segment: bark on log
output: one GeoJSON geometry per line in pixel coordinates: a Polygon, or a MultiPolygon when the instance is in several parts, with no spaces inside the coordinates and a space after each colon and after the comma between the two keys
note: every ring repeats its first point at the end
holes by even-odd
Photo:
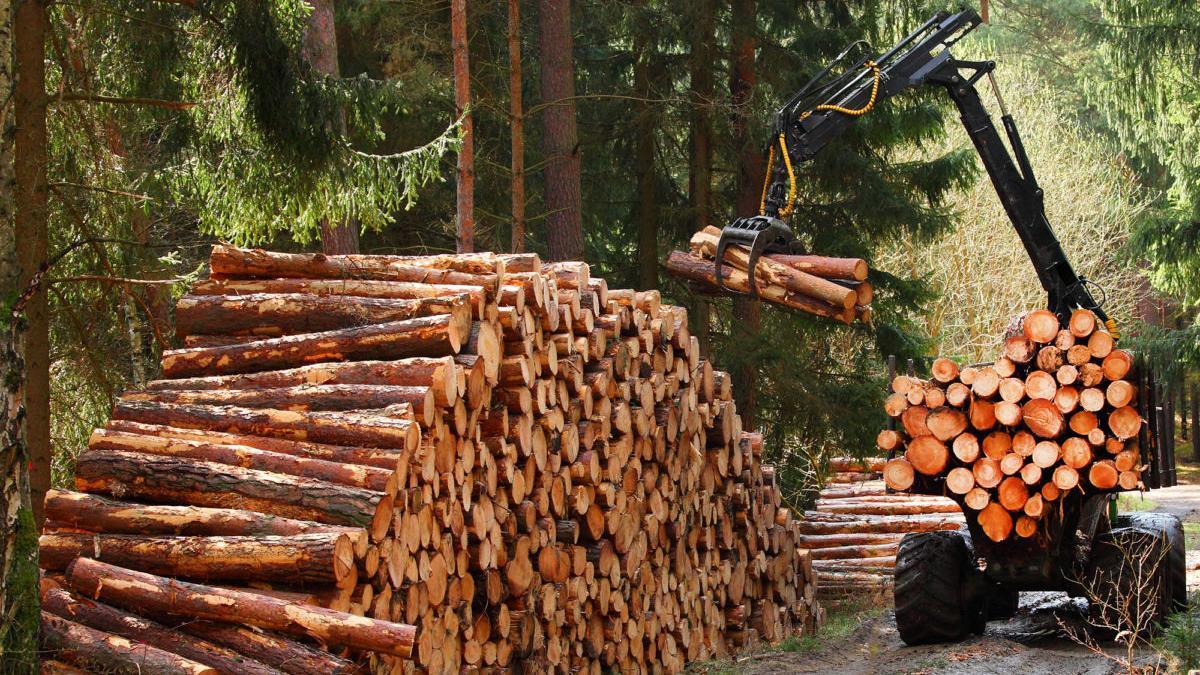
{"type": "Polygon", "coordinates": [[[287,294],[211,295],[185,295],[177,302],[175,315],[177,335],[182,338],[191,335],[239,335],[262,338],[327,331],[366,325],[392,322],[434,315],[447,314],[456,316],[460,325],[470,320],[473,310],[468,294],[413,299],[373,298],[354,296],[291,293],[287,294]]]}
{"type": "MultiPolygon", "coordinates": [[[[768,256],[760,257],[755,269],[756,283],[777,285],[793,293],[810,297],[833,306],[851,309],[857,302],[857,293],[853,290],[773,260],[768,256]]],[[[715,258],[720,232],[714,228],[708,228],[713,232],[703,231],[695,233],[690,242],[693,250],[700,252],[711,261],[715,258]]],[[[732,246],[726,249],[724,262],[743,271],[748,270],[749,253],[744,247],[732,246]]]]}
{"type": "Polygon", "coordinates": [[[93,629],[116,635],[172,653],[225,673],[252,675],[277,675],[280,671],[256,661],[228,648],[190,636],[145,618],[84,598],[78,597],[61,588],[43,589],[41,597],[42,609],[57,616],[74,621],[93,629]]]}
{"type": "Polygon", "coordinates": [[[344,411],[381,409],[400,404],[408,404],[425,428],[432,427],[437,413],[433,390],[426,386],[360,385],[306,385],[291,387],[229,390],[217,389],[192,390],[176,389],[153,391],[134,391],[123,394],[121,400],[204,405],[225,405],[259,409],[264,408],[302,412],[311,411],[344,411]]]}
{"type": "Polygon", "coordinates": [[[231,374],[281,369],[328,361],[394,359],[418,356],[443,356],[457,353],[469,333],[469,327],[452,315],[439,315],[393,322],[314,333],[266,339],[244,344],[219,347],[172,350],[165,351],[162,358],[163,374],[170,378],[231,374]]]}
{"type": "Polygon", "coordinates": [[[175,630],[221,645],[291,675],[310,675],[314,673],[329,673],[333,675],[348,675],[361,672],[360,668],[353,662],[302,643],[254,628],[226,623],[190,619],[175,625],[175,630]]]}
{"type": "Polygon", "coordinates": [[[392,414],[367,414],[344,412],[299,412],[219,406],[176,404],[128,401],[117,401],[113,411],[114,419],[150,424],[208,430],[226,433],[255,435],[299,441],[407,450],[414,450],[420,442],[420,430],[416,422],[392,414]]]}
{"type": "Polygon", "coordinates": [[[138,644],[126,638],[93,629],[43,610],[41,614],[41,646],[58,659],[92,670],[108,673],[138,675],[149,673],[160,675],[218,675],[218,670],[175,654],[144,644],[138,644]]]}
{"type": "Polygon", "coordinates": [[[409,658],[412,652],[416,629],[412,626],[354,616],[341,612],[292,603],[257,594],[177,581],[124,568],[85,558],[77,558],[67,569],[66,576],[72,587],[90,597],[126,608],[133,607],[215,621],[230,621],[317,639],[329,644],[409,658]]]}
{"type": "Polygon", "coordinates": [[[61,572],[77,557],[91,558],[122,567],[136,568],[146,573],[206,581],[276,582],[330,584],[341,587],[356,580],[354,546],[349,536],[341,533],[313,533],[285,537],[265,535],[241,536],[163,537],[116,534],[43,534],[39,540],[40,560],[44,569],[61,572]]]}

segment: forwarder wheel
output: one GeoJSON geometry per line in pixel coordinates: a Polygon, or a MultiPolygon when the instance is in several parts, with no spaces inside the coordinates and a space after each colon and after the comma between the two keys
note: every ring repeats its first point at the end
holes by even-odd
{"type": "Polygon", "coordinates": [[[907,534],[900,543],[894,574],[894,598],[897,628],[905,644],[915,645],[962,640],[971,631],[982,632],[984,624],[980,593],[976,589],[970,564],[971,552],[968,535],[962,532],[941,531],[907,534]]]}
{"type": "Polygon", "coordinates": [[[1089,596],[1091,621],[1109,638],[1121,631],[1134,630],[1149,635],[1154,633],[1170,614],[1186,605],[1186,575],[1183,531],[1179,519],[1171,514],[1142,513],[1119,514],[1110,531],[1098,534],[1089,561],[1087,577],[1084,581],[1089,596]]]}

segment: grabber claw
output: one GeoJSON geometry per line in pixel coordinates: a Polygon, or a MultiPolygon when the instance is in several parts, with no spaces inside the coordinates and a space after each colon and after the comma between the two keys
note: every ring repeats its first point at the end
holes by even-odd
{"type": "Polygon", "coordinates": [[[717,283],[724,291],[735,294],[748,295],[753,298],[758,297],[755,273],[759,257],[764,253],[778,253],[793,254],[802,252],[802,247],[789,226],[777,218],[762,215],[737,219],[723,228],[717,246],[715,258],[715,276],[717,283]],[[729,245],[745,246],[748,250],[748,259],[747,270],[749,293],[743,293],[732,288],[725,284],[723,273],[724,254],[729,245]]]}

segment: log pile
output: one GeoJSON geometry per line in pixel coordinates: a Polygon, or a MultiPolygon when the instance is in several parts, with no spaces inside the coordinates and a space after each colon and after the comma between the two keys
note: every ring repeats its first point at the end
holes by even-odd
{"type": "MultiPolygon", "coordinates": [[[[791,309],[849,324],[858,321],[870,323],[873,286],[867,279],[869,270],[866,261],[856,258],[838,258],[810,255],[765,254],[760,257],[755,267],[753,285],[762,300],[791,309]]],[[[668,271],[689,281],[696,292],[711,294],[721,293],[722,289],[716,278],[715,257],[721,230],[715,227],[708,227],[692,236],[689,244],[690,252],[675,251],[670,254],[665,264],[668,271]]],[[[749,274],[749,254],[743,246],[730,246],[725,250],[721,281],[736,292],[747,293],[752,289],[749,274]]]]}
{"type": "Polygon", "coordinates": [[[177,328],[186,348],[163,353],[163,379],[121,397],[106,428],[97,429],[77,461],[76,492],[53,492],[47,500],[48,528],[41,542],[47,577],[47,641],[68,661],[89,630],[123,636],[117,625],[143,625],[151,647],[226,672],[344,672],[368,665],[373,672],[521,672],[681,671],[687,662],[814,630],[821,617],[811,562],[801,546],[801,523],[781,504],[773,468],[761,464],[762,436],[742,430],[727,376],[701,359],[682,308],[662,304],[658,293],[610,289],[581,262],[543,264],[536,255],[336,256],[275,253],[215,246],[210,274],[177,303],[177,328]],[[375,622],[352,634],[356,622],[322,619],[331,613],[375,622]],[[229,667],[233,658],[253,663],[242,670],[229,667]]]}
{"type": "Polygon", "coordinates": [[[878,446],[894,456],[883,469],[887,485],[895,490],[946,495],[976,514],[983,533],[994,542],[1032,537],[1059,513],[1055,506],[1073,492],[1092,494],[1142,488],[1143,462],[1137,439],[1143,425],[1131,370],[1135,361],[1129,352],[1115,348],[1115,340],[1088,310],[1075,310],[1065,327],[1050,311],[1038,310],[1024,315],[1020,330],[1006,338],[1002,354],[992,365],[964,368],[947,358],[934,361],[929,381],[903,375],[894,378],[884,409],[898,424],[879,433],[878,446]]]}
{"type": "Polygon", "coordinates": [[[813,508],[804,512],[801,522],[801,545],[809,551],[818,580],[819,598],[824,606],[850,602],[890,601],[896,555],[900,541],[907,533],[958,529],[966,523],[958,505],[945,498],[887,492],[882,476],[885,460],[881,458],[860,461],[849,458],[832,458],[830,462],[831,473],[826,485],[820,492],[813,508]]]}

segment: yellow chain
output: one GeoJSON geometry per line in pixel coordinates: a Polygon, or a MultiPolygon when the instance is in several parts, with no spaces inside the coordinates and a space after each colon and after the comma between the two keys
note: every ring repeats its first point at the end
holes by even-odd
{"type": "MultiPolygon", "coordinates": [[[[851,109],[836,105],[828,104],[822,104],[802,114],[798,119],[802,121],[817,111],[831,111],[857,117],[864,115],[872,110],[876,102],[881,79],[881,72],[879,66],[873,61],[867,61],[863,66],[872,71],[874,79],[869,100],[864,107],[857,109],[851,109]]],[[[797,186],[793,167],[791,163],[786,141],[785,134],[781,133],[779,137],[779,142],[789,178],[789,192],[787,204],[778,212],[781,218],[790,217],[794,210],[797,186]]],[[[768,160],[760,203],[760,215],[765,215],[767,198],[775,159],[775,147],[772,143],[769,149],[768,160]]]]}
{"type": "Polygon", "coordinates": [[[1115,340],[1119,340],[1121,336],[1121,332],[1115,320],[1111,317],[1106,320],[1105,324],[1109,331],[1115,340]]]}

